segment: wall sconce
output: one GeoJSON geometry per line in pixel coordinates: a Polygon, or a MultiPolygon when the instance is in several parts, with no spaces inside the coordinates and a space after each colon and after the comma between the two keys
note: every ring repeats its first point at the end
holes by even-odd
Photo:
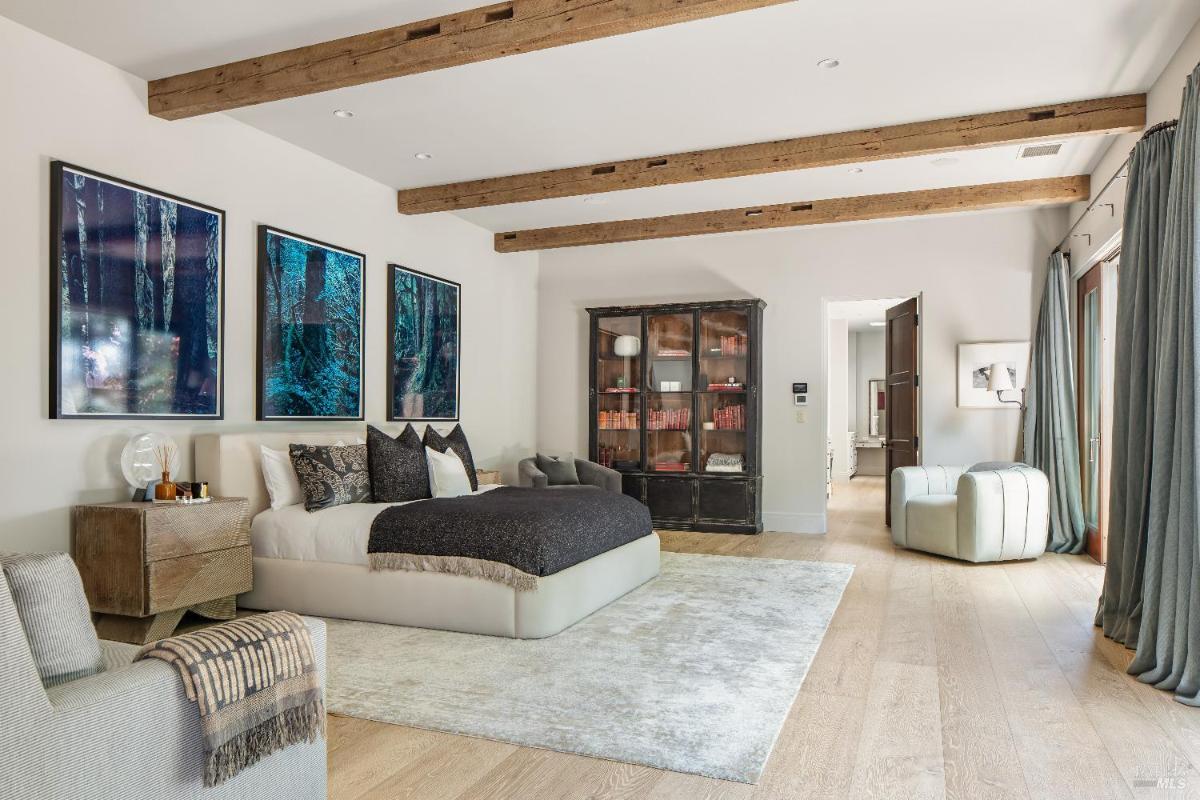
{"type": "Polygon", "coordinates": [[[1008,365],[1004,363],[994,363],[989,367],[988,391],[995,392],[999,401],[1003,403],[1016,404],[1024,409],[1025,389],[1017,389],[1013,384],[1009,371],[1008,365]],[[1020,391],[1021,395],[1021,400],[1004,399],[1003,392],[1020,391]]]}

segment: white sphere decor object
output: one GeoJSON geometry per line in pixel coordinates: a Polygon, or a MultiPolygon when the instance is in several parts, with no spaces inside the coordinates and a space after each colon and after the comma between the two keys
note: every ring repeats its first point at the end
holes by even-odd
{"type": "Polygon", "coordinates": [[[624,357],[633,357],[638,355],[641,347],[639,338],[632,335],[623,335],[616,338],[614,342],[614,352],[617,356],[624,357]]]}
{"type": "Polygon", "coordinates": [[[158,450],[164,447],[170,448],[173,454],[169,468],[172,475],[178,471],[180,463],[180,452],[175,442],[171,437],[158,433],[145,433],[132,436],[123,449],[120,460],[123,477],[133,488],[145,488],[150,481],[160,479],[163,472],[156,454],[158,450]]]}

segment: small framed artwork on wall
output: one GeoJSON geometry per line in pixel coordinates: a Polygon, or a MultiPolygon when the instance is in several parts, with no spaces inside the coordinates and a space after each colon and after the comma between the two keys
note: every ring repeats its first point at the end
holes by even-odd
{"type": "Polygon", "coordinates": [[[223,412],[224,211],[62,162],[51,162],[50,259],[50,418],[222,419],[223,412]]]}
{"type": "Polygon", "coordinates": [[[988,389],[992,366],[1003,364],[1009,373],[1010,393],[1025,389],[1029,364],[1030,344],[1027,340],[1014,342],[966,343],[958,345],[958,408],[976,408],[1011,409],[1015,407],[1012,403],[1002,402],[995,391],[988,389]]]}
{"type": "Polygon", "coordinates": [[[365,255],[261,224],[258,229],[258,349],[257,416],[258,420],[363,420],[363,369],[365,255]]]}
{"type": "Polygon", "coordinates": [[[460,284],[392,264],[389,268],[388,420],[451,421],[459,419],[461,312],[460,284]]]}

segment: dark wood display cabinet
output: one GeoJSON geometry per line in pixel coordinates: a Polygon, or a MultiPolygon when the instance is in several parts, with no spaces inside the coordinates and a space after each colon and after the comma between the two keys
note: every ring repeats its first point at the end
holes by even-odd
{"type": "Polygon", "coordinates": [[[761,342],[764,302],[757,299],[588,309],[590,325],[589,458],[622,472],[624,492],[648,505],[656,528],[749,533],[761,532],[761,342]]]}

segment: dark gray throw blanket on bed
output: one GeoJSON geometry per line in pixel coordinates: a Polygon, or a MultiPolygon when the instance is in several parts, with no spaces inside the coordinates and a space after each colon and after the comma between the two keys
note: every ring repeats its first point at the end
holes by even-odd
{"type": "Polygon", "coordinates": [[[548,576],[653,533],[648,509],[631,497],[591,487],[548,489],[502,487],[479,494],[453,498],[428,499],[385,509],[373,521],[368,544],[369,565],[374,571],[387,569],[443,572],[499,581],[522,591],[536,590],[538,578],[548,576]]]}

